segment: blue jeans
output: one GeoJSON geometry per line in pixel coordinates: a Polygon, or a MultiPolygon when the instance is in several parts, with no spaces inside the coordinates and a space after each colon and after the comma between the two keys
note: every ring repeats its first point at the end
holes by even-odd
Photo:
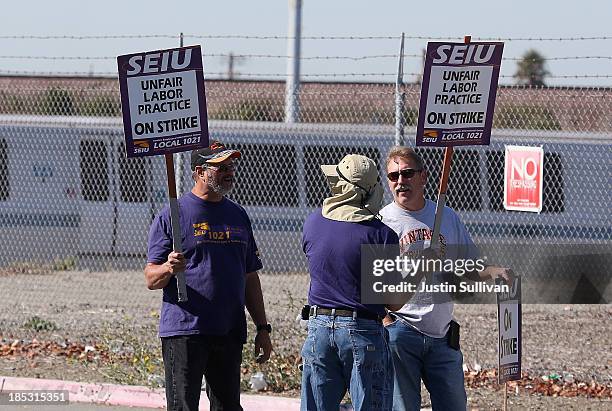
{"type": "Polygon", "coordinates": [[[451,411],[466,410],[467,402],[462,364],[463,358],[461,351],[450,348],[446,337],[440,338],[433,338],[421,333],[414,328],[398,320],[386,327],[389,334],[389,341],[394,369],[393,411],[420,410],[421,400],[421,378],[430,394],[433,411],[447,410],[451,411]]]}
{"type": "Polygon", "coordinates": [[[386,333],[381,323],[373,320],[347,317],[334,317],[327,315],[318,315],[309,319],[308,335],[302,349],[304,365],[302,377],[301,400],[301,411],[324,410],[337,411],[348,388],[354,411],[391,410],[392,399],[391,395],[393,386],[391,362],[386,333]]]}

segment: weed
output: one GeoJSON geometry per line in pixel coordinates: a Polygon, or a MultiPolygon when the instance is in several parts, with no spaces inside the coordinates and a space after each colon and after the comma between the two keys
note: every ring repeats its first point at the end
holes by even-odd
{"type": "Polygon", "coordinates": [[[71,271],[76,269],[77,263],[77,258],[72,256],[62,258],[56,258],[53,263],[51,267],[53,271],[71,271]]]}
{"type": "Polygon", "coordinates": [[[253,348],[252,337],[243,348],[243,357],[241,373],[241,388],[244,392],[249,390],[249,380],[251,375],[258,371],[262,372],[265,376],[266,381],[268,385],[267,390],[276,393],[291,391],[299,391],[301,384],[301,373],[297,366],[296,362],[297,356],[289,354],[273,352],[269,360],[264,364],[256,364],[253,348]]]}
{"type": "Polygon", "coordinates": [[[130,321],[123,321],[118,324],[109,324],[100,337],[100,347],[109,352],[108,361],[98,370],[101,374],[110,380],[120,384],[139,385],[149,385],[160,386],[159,380],[150,378],[155,375],[163,375],[163,362],[161,356],[161,350],[157,344],[152,344],[156,339],[152,338],[156,331],[151,328],[150,332],[134,332],[133,328],[127,323],[130,321]]]}
{"type": "Polygon", "coordinates": [[[58,329],[57,325],[51,321],[45,320],[37,316],[33,316],[22,325],[26,328],[31,329],[37,332],[42,331],[53,331],[58,329]]]}

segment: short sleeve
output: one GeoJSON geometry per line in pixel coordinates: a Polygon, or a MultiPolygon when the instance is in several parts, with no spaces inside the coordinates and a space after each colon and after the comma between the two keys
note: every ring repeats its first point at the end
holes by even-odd
{"type": "Polygon", "coordinates": [[[389,245],[395,245],[399,244],[399,238],[396,232],[392,229],[385,225],[385,230],[384,228],[383,233],[382,244],[389,245]]]}
{"type": "Polygon", "coordinates": [[[305,255],[308,255],[309,248],[310,248],[308,240],[308,234],[310,225],[310,221],[312,218],[313,214],[310,214],[305,220],[303,225],[302,234],[302,249],[305,255]]]}
{"type": "Polygon", "coordinates": [[[150,227],[148,239],[147,262],[155,264],[160,264],[166,262],[169,254],[171,252],[173,247],[172,243],[171,228],[169,221],[168,214],[165,210],[156,216],[156,217],[150,227]]]}
{"type": "Polygon", "coordinates": [[[260,255],[253,233],[250,221],[247,215],[248,225],[248,242],[246,252],[246,272],[248,273],[260,270],[263,266],[260,255]]]}
{"type": "Polygon", "coordinates": [[[460,249],[459,255],[460,254],[459,258],[470,259],[475,259],[479,257],[480,253],[478,247],[474,243],[470,235],[465,226],[457,215],[455,214],[456,225],[457,233],[457,243],[460,249]]]}

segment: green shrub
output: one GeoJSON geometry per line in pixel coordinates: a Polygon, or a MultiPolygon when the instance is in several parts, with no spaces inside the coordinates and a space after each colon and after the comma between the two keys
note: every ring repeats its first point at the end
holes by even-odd
{"type": "Polygon", "coordinates": [[[282,105],[271,99],[248,99],[236,104],[230,104],[219,109],[210,111],[208,116],[212,119],[227,120],[258,121],[266,121],[279,122],[284,120],[284,111],[282,105]]]}
{"type": "Polygon", "coordinates": [[[69,91],[61,88],[54,87],[47,90],[43,96],[41,103],[42,105],[42,113],[48,115],[74,115],[76,110],[74,104],[73,97],[69,91]]]}
{"type": "Polygon", "coordinates": [[[86,116],[99,116],[116,117],[121,115],[121,105],[118,96],[115,96],[107,94],[102,94],[86,100],[79,106],[79,114],[86,116]]]}
{"type": "Polygon", "coordinates": [[[8,93],[4,91],[0,91],[0,109],[2,113],[11,114],[27,114],[27,109],[24,103],[23,99],[16,95],[8,93]]]}
{"type": "Polygon", "coordinates": [[[556,130],[561,130],[561,126],[553,111],[547,107],[532,105],[510,105],[496,108],[494,118],[493,126],[496,128],[519,129],[556,130]]]}

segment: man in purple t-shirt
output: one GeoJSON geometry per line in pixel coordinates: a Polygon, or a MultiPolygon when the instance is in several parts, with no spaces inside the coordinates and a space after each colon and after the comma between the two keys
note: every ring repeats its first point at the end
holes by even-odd
{"type": "Polygon", "coordinates": [[[338,165],[321,165],[331,187],[332,195],[324,200],[323,207],[316,210],[305,220],[303,231],[303,248],[308,260],[310,279],[308,301],[311,306],[307,338],[302,348],[303,368],[301,396],[301,410],[337,410],[348,388],[354,410],[391,410],[393,379],[386,332],[382,325],[385,309],[384,305],[365,304],[361,302],[361,247],[366,244],[387,245],[398,245],[398,236],[376,217],[381,207],[383,191],[375,162],[363,155],[346,155],[338,165]]]}
{"type": "Polygon", "coordinates": [[[191,166],[195,183],[193,189],[178,200],[183,252],[179,253],[172,250],[172,233],[169,208],[162,210],[151,225],[148,243],[148,261],[144,271],[148,289],[164,289],[159,332],[165,371],[167,410],[197,410],[204,376],[211,410],[240,410],[240,367],[242,359],[242,347],[246,340],[245,305],[257,327],[255,350],[258,362],[262,363],[268,360],[272,349],[270,338],[271,327],[267,322],[258,271],[262,267],[249,218],[243,208],[225,197],[234,185],[235,159],[241,156],[240,152],[228,148],[214,140],[209,147],[192,151],[191,166]],[[179,303],[175,276],[176,272],[185,272],[188,301],[179,303]]]}

